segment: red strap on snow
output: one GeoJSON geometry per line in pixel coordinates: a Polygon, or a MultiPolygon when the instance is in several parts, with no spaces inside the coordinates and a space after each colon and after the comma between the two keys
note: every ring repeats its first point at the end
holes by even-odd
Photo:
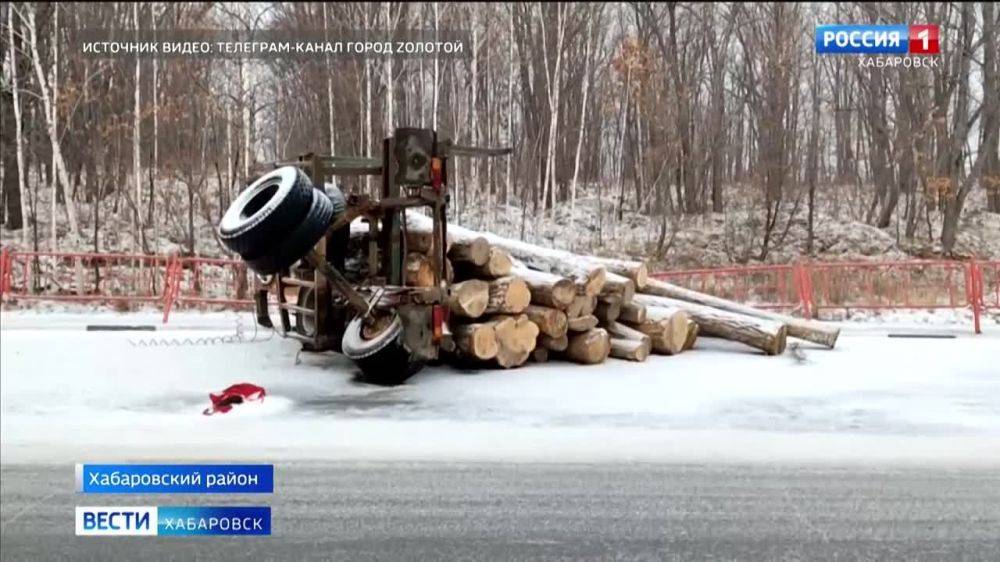
{"type": "Polygon", "coordinates": [[[209,396],[213,405],[203,411],[203,415],[211,415],[215,413],[226,413],[230,411],[234,405],[252,401],[263,401],[266,394],[265,388],[249,383],[239,383],[230,386],[219,393],[210,393],[209,396]]]}

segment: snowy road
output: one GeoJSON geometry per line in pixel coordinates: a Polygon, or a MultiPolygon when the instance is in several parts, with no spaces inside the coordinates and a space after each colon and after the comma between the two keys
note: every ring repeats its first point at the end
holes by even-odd
{"type": "Polygon", "coordinates": [[[212,504],[266,503],[272,506],[274,536],[257,538],[80,538],[73,536],[73,505],[121,504],[146,505],[206,504],[209,500],[199,496],[78,496],[72,493],[73,465],[15,465],[2,468],[3,560],[131,560],[194,560],[848,560],[995,561],[1000,545],[1000,474],[991,470],[834,468],[749,465],[561,464],[361,462],[278,463],[275,494],[267,497],[212,496],[212,504]]]}
{"type": "MultiPolygon", "coordinates": [[[[135,340],[201,340],[231,336],[236,328],[233,315],[176,314],[169,329],[156,332],[86,332],[87,323],[135,324],[155,321],[155,315],[44,314],[4,311],[0,336],[2,451],[3,463],[64,462],[134,459],[516,460],[549,461],[753,462],[1000,465],[1000,339],[995,332],[952,339],[889,339],[880,331],[848,332],[833,352],[802,344],[797,352],[770,358],[722,341],[701,339],[698,351],[636,364],[613,360],[604,365],[584,368],[551,362],[511,371],[460,372],[444,367],[428,368],[401,388],[381,388],[354,382],[352,365],[337,354],[297,355],[298,344],[261,332],[254,343],[140,346],[135,340]],[[208,393],[245,380],[268,388],[264,404],[247,404],[224,416],[202,416],[208,393]]],[[[243,315],[243,326],[252,331],[249,316],[243,315]]]]}

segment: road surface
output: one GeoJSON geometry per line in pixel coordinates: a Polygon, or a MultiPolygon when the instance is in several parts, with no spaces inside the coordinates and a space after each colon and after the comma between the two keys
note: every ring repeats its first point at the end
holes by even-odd
{"type": "Polygon", "coordinates": [[[415,463],[395,462],[278,464],[274,496],[79,496],[72,494],[72,465],[10,465],[2,467],[2,560],[122,560],[126,559],[223,560],[277,559],[400,560],[622,559],[659,560],[995,560],[1000,548],[1000,473],[982,470],[845,468],[742,465],[415,463]],[[74,505],[236,504],[272,505],[273,536],[248,538],[94,538],[73,536],[74,505]]]}

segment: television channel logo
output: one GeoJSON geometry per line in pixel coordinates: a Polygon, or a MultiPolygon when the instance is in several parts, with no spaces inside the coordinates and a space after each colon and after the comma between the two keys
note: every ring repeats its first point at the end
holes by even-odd
{"type": "Polygon", "coordinates": [[[815,46],[817,54],[855,54],[878,55],[882,54],[905,55],[935,55],[940,53],[940,38],[938,25],[933,24],[913,25],[870,25],[848,24],[829,24],[816,26],[815,37],[815,46]]]}

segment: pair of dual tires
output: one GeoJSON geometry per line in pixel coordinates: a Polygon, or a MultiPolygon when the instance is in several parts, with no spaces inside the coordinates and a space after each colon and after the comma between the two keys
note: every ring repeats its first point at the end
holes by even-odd
{"type": "MultiPolygon", "coordinates": [[[[251,270],[262,275],[277,274],[304,258],[323,237],[333,221],[346,210],[346,201],[341,192],[334,187],[329,193],[315,188],[307,175],[295,166],[285,166],[263,175],[241,192],[223,215],[218,228],[219,239],[226,248],[241,256],[251,270]]],[[[362,371],[362,378],[369,382],[387,385],[399,384],[419,369],[419,362],[414,362],[403,344],[403,326],[397,314],[377,333],[367,333],[360,318],[356,318],[347,324],[342,340],[342,352],[354,361],[362,371]]],[[[300,328],[305,324],[299,318],[300,328]]]]}

